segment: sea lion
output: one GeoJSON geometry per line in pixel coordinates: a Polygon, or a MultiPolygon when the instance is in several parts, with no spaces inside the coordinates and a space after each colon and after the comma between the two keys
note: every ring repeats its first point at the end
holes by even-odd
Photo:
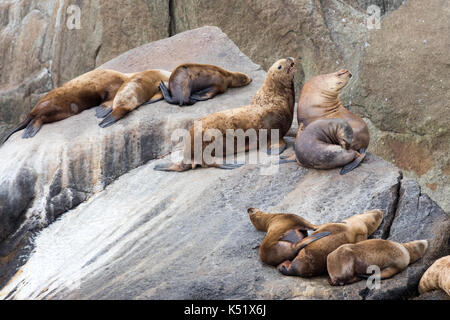
{"type": "Polygon", "coordinates": [[[106,101],[96,109],[96,116],[100,118],[105,118],[99,124],[99,126],[104,128],[111,125],[139,106],[145,103],[152,103],[157,101],[163,99],[163,95],[159,90],[159,84],[169,80],[170,74],[169,72],[161,70],[148,70],[146,71],[133,73],[129,77],[121,86],[117,92],[113,100],[106,101]]]}
{"type": "MultiPolygon", "coordinates": [[[[112,114],[116,117],[121,116],[130,109],[129,105],[124,102],[127,98],[132,99],[134,95],[138,96],[137,103],[150,94],[141,92],[145,87],[145,81],[149,78],[154,79],[157,88],[160,81],[164,79],[167,80],[169,75],[165,73],[155,70],[133,73],[123,73],[112,70],[104,69],[97,69],[79,76],[62,85],[62,86],[52,90],[40,99],[24,121],[7,136],[3,143],[14,133],[25,128],[22,138],[31,138],[39,131],[43,124],[59,121],[81,112],[89,108],[101,105],[100,110],[109,111],[108,107],[113,107],[116,95],[119,89],[122,91],[118,98],[117,111],[112,114]],[[126,86],[127,82],[131,86],[126,86]]],[[[106,111],[104,116],[109,115],[106,111]]],[[[108,124],[110,120],[104,122],[108,124]]],[[[159,95],[162,98],[161,92],[159,95]]]]}
{"type": "Polygon", "coordinates": [[[38,132],[43,124],[59,121],[81,112],[87,109],[98,105],[105,101],[113,99],[121,85],[128,79],[128,75],[113,70],[101,69],[97,69],[79,76],[62,85],[62,86],[52,90],[40,99],[24,121],[7,136],[4,142],[14,133],[25,128],[22,138],[31,138],[38,132]]]}
{"type": "Polygon", "coordinates": [[[314,234],[308,238],[307,230],[315,230],[317,227],[306,220],[294,214],[280,213],[268,214],[256,208],[249,208],[248,212],[250,220],[257,230],[267,232],[266,236],[262,242],[259,251],[260,258],[264,263],[275,266],[286,260],[293,259],[302,248],[315,241],[330,234],[329,232],[314,234]]]}
{"type": "Polygon", "coordinates": [[[369,266],[377,266],[381,269],[380,279],[386,279],[391,277],[405,269],[408,265],[413,263],[423,256],[428,247],[428,240],[418,240],[406,243],[399,243],[387,240],[379,239],[370,239],[353,244],[344,244],[329,254],[327,258],[327,269],[330,277],[328,282],[332,285],[343,285],[353,283],[367,277],[368,269],[369,266]]]}
{"type": "Polygon", "coordinates": [[[159,85],[166,101],[172,104],[185,105],[192,105],[198,101],[202,101],[210,99],[216,95],[225,92],[228,88],[244,86],[250,83],[252,80],[248,75],[238,72],[231,72],[217,66],[206,64],[185,63],[177,67],[172,73],[169,80],[169,89],[163,82],[159,85]]]}
{"type": "MultiPolygon", "coordinates": [[[[197,123],[201,128],[201,132],[194,132],[196,125],[192,125],[184,141],[184,151],[183,160],[179,163],[168,163],[156,165],[153,169],[164,171],[184,171],[195,168],[198,164],[204,167],[216,167],[226,169],[232,169],[241,165],[237,164],[220,164],[216,162],[210,163],[205,162],[204,151],[212,142],[202,139],[200,160],[195,153],[194,136],[204,137],[207,129],[216,130],[225,141],[227,134],[227,130],[235,131],[241,129],[242,131],[253,130],[257,133],[259,145],[260,130],[265,129],[269,136],[267,141],[271,140],[271,129],[278,130],[279,141],[271,145],[269,152],[273,154],[282,152],[286,146],[283,137],[288,131],[292,123],[293,119],[295,96],[293,80],[294,76],[295,64],[293,57],[279,60],[271,66],[264,82],[251,101],[249,105],[232,109],[225,110],[208,115],[200,119],[197,123]]],[[[226,143],[223,143],[223,154],[213,154],[216,158],[224,155],[239,152],[234,144],[232,150],[226,150],[226,143]]],[[[248,151],[252,147],[246,139],[244,150],[248,151]]]]}
{"type": "Polygon", "coordinates": [[[437,260],[428,268],[422,276],[420,280],[418,288],[420,294],[430,291],[440,289],[444,291],[450,296],[450,254],[437,260]]]}
{"type": "MultiPolygon", "coordinates": [[[[352,76],[350,72],[346,69],[342,69],[337,72],[315,76],[306,82],[302,88],[298,102],[297,113],[297,118],[299,126],[299,132],[297,138],[307,126],[316,120],[326,118],[337,118],[345,120],[353,130],[353,139],[349,148],[355,150],[364,155],[365,151],[369,144],[370,137],[367,125],[362,118],[346,109],[342,104],[338,96],[340,92],[346,85],[352,76]]],[[[342,169],[341,174],[348,172],[358,165],[351,163],[342,169]]],[[[362,161],[361,157],[354,159],[358,164],[362,161]]]]}
{"type": "Polygon", "coordinates": [[[292,261],[287,260],[280,264],[277,268],[284,275],[308,277],[320,275],[326,272],[327,268],[327,256],[341,245],[349,243],[356,243],[367,239],[367,237],[375,231],[381,223],[383,218],[383,211],[379,210],[371,210],[361,214],[357,214],[346,219],[341,223],[328,223],[317,226],[315,233],[330,232],[331,234],[324,238],[310,244],[300,251],[292,261]]]}
{"type": "Polygon", "coordinates": [[[303,166],[308,168],[323,169],[331,169],[344,166],[353,161],[358,157],[360,158],[364,157],[360,153],[350,148],[353,138],[353,131],[350,125],[345,121],[341,119],[319,119],[308,125],[295,141],[294,149],[297,161],[303,166]]]}

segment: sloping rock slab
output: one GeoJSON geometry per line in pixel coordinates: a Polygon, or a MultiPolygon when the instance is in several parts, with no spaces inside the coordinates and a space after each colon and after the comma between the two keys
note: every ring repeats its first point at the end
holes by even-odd
{"type": "Polygon", "coordinates": [[[194,106],[181,108],[162,101],[155,104],[142,106],[114,125],[105,129],[100,128],[92,110],[88,110],[63,121],[45,125],[34,138],[23,140],[18,132],[0,148],[0,243],[0,257],[5,257],[18,247],[18,244],[30,230],[39,230],[52,222],[55,218],[86,200],[93,194],[102,190],[119,176],[171,150],[170,136],[176,128],[188,128],[194,120],[212,112],[247,104],[264,80],[265,72],[242,53],[227,36],[215,27],[205,27],[182,33],[170,38],[154,42],[132,50],[112,60],[101,67],[126,72],[132,72],[154,68],[171,70],[181,63],[188,62],[208,63],[215,64],[230,70],[245,72],[253,78],[253,82],[245,87],[233,89],[209,101],[198,103],[194,106]]]}
{"type": "MultiPolygon", "coordinates": [[[[432,226],[439,221],[449,222],[444,213],[424,195],[414,193],[409,183],[402,187],[401,174],[394,166],[375,156],[369,154],[367,160],[357,169],[344,176],[339,175],[338,170],[320,171],[303,169],[294,163],[281,165],[276,173],[267,175],[260,165],[246,165],[236,170],[201,169],[179,173],[153,171],[154,165],[165,160],[155,160],[122,176],[104,190],[65,215],[45,229],[37,236],[34,243],[35,249],[28,261],[0,293],[1,298],[78,299],[336,299],[393,298],[391,292],[409,297],[410,283],[417,281],[418,271],[414,268],[381,283],[381,289],[368,292],[365,281],[342,287],[330,287],[325,276],[308,279],[282,276],[275,268],[264,265],[259,261],[257,251],[264,235],[251,225],[246,211],[248,207],[257,207],[272,212],[290,212],[299,214],[315,223],[341,220],[356,213],[375,208],[385,209],[384,236],[403,241],[423,238],[436,239],[432,226]],[[412,233],[406,226],[419,225],[420,233],[412,233]],[[415,208],[408,204],[412,201],[424,204],[415,208]]],[[[441,239],[434,242],[446,250],[441,239]]]]}

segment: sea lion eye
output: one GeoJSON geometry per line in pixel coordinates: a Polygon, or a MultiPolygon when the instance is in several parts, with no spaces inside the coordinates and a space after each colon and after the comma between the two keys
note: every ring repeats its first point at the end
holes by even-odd
{"type": "Polygon", "coordinates": [[[282,66],[280,64],[278,67],[278,70],[281,70],[282,68],[282,66]]]}

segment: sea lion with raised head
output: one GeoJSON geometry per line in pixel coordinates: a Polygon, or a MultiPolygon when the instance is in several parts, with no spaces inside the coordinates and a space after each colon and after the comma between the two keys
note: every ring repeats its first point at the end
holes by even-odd
{"type": "Polygon", "coordinates": [[[344,244],[329,254],[327,258],[327,268],[329,276],[329,283],[332,285],[343,285],[353,283],[368,277],[368,266],[377,266],[380,270],[380,278],[385,279],[389,278],[400,272],[419,259],[423,256],[428,247],[428,240],[418,240],[406,243],[399,243],[387,240],[379,239],[370,239],[353,244],[344,244]]]}
{"type": "Polygon", "coordinates": [[[172,104],[185,105],[192,105],[198,101],[202,101],[210,99],[216,95],[224,92],[231,87],[240,87],[249,84],[252,80],[248,75],[238,72],[231,72],[217,66],[206,64],[186,63],[177,67],[172,73],[168,82],[168,89],[164,83],[160,83],[160,88],[166,101],[172,104]]]}
{"type": "Polygon", "coordinates": [[[255,208],[249,208],[248,212],[250,220],[257,230],[267,232],[267,233],[259,249],[260,260],[267,264],[276,266],[284,261],[293,259],[302,248],[311,243],[323,237],[327,236],[329,232],[313,234],[308,238],[307,230],[316,230],[317,227],[306,220],[294,214],[280,213],[269,214],[255,208]]]}
{"type": "Polygon", "coordinates": [[[99,124],[99,126],[104,128],[111,125],[142,104],[152,103],[157,101],[163,99],[163,95],[159,90],[159,84],[162,83],[167,82],[170,76],[170,72],[159,70],[148,70],[146,71],[133,73],[129,77],[121,86],[113,99],[105,102],[96,109],[96,116],[100,118],[104,118],[99,124]]]}
{"type": "Polygon", "coordinates": [[[338,96],[340,92],[346,85],[352,76],[350,72],[346,69],[342,69],[337,72],[315,76],[306,82],[302,88],[297,107],[297,118],[299,126],[299,131],[297,138],[307,126],[316,120],[327,118],[327,119],[336,118],[343,119],[349,124],[353,131],[353,138],[349,148],[353,150],[358,151],[361,155],[342,169],[341,174],[347,173],[356,167],[363,159],[370,140],[370,137],[367,125],[361,117],[351,112],[344,107],[338,96]]]}
{"type": "Polygon", "coordinates": [[[327,255],[332,252],[343,244],[352,243],[356,243],[367,239],[369,235],[376,231],[383,219],[383,212],[380,210],[371,210],[361,214],[357,214],[346,219],[341,223],[328,223],[317,226],[315,233],[331,232],[330,235],[312,243],[303,248],[292,261],[287,260],[280,264],[277,268],[284,275],[307,277],[320,275],[325,273],[327,269],[327,255]]]}
{"type": "MultiPolygon", "coordinates": [[[[253,130],[257,134],[258,144],[260,148],[260,130],[267,130],[270,148],[269,153],[274,154],[282,152],[286,146],[283,137],[288,132],[293,120],[295,97],[293,77],[294,78],[295,65],[293,57],[276,61],[268,71],[266,78],[262,86],[256,93],[249,105],[232,109],[225,110],[208,115],[200,119],[196,124],[192,125],[184,141],[184,151],[183,160],[179,163],[165,163],[154,166],[154,170],[169,171],[185,171],[194,168],[199,165],[203,167],[216,167],[226,169],[233,169],[241,164],[220,164],[214,160],[211,164],[205,161],[205,149],[213,142],[203,138],[208,130],[213,130],[221,135],[225,140],[229,131],[241,131],[253,130]],[[196,153],[194,141],[199,135],[201,139],[201,160],[196,153]],[[278,140],[271,145],[271,129],[278,130],[278,140]],[[199,132],[193,131],[200,127],[199,132]]],[[[241,151],[233,144],[232,150],[227,150],[223,142],[223,150],[213,154],[215,158],[241,151]]],[[[246,139],[244,150],[248,151],[252,147],[246,139]]]]}
{"type": "Polygon", "coordinates": [[[339,167],[343,167],[357,158],[363,157],[359,152],[350,148],[353,138],[353,131],[350,125],[345,121],[341,119],[319,119],[308,125],[295,141],[294,149],[297,161],[303,166],[308,168],[323,169],[331,169],[339,167]]]}
{"type": "Polygon", "coordinates": [[[418,289],[420,294],[435,290],[442,290],[450,296],[450,255],[439,258],[433,263],[425,272],[422,276],[419,283],[418,289]]]}

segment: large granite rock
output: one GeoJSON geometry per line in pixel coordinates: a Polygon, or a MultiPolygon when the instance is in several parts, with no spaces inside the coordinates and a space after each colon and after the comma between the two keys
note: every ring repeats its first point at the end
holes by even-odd
{"type": "Polygon", "coordinates": [[[93,194],[102,190],[119,176],[149,161],[170,151],[171,144],[170,139],[172,132],[177,128],[188,128],[194,120],[212,112],[248,104],[256,91],[262,84],[265,74],[261,68],[240,52],[238,48],[216,27],[206,27],[177,35],[168,39],[157,41],[130,51],[100,67],[126,72],[156,68],[171,70],[181,63],[187,62],[212,63],[230,70],[245,72],[253,78],[253,82],[246,87],[231,89],[217,99],[199,103],[194,106],[182,108],[162,102],[144,106],[134,111],[118,123],[105,129],[100,128],[94,110],[88,110],[80,114],[59,122],[44,125],[39,133],[32,139],[22,139],[19,132],[11,137],[0,149],[0,256],[6,256],[15,250],[25,235],[31,230],[40,229],[50,223],[58,216],[86,200],[93,194]]]}
{"type": "MultiPolygon", "coordinates": [[[[154,171],[153,167],[162,160],[155,159],[172,150],[170,136],[175,129],[188,127],[194,120],[208,113],[248,103],[263,81],[265,73],[247,57],[217,28],[207,27],[191,31],[132,50],[102,66],[122,71],[132,71],[156,67],[170,69],[182,62],[189,61],[218,64],[227,69],[243,71],[252,76],[253,82],[247,87],[233,89],[209,101],[182,108],[162,102],[141,107],[113,126],[106,129],[99,128],[93,110],[44,127],[34,139],[22,140],[18,134],[0,149],[0,211],[3,241],[1,245],[0,272],[1,298],[163,299],[176,298],[182,299],[255,298],[280,299],[373,299],[410,298],[417,295],[416,288],[422,272],[437,258],[448,253],[450,218],[411,180],[403,180],[398,168],[371,153],[359,168],[344,176],[339,175],[338,170],[321,171],[304,169],[293,163],[269,168],[265,165],[248,164],[236,170],[201,169],[180,173],[154,171]],[[365,281],[343,287],[330,287],[325,276],[308,279],[284,276],[258,260],[257,249],[264,236],[251,225],[246,212],[248,207],[258,207],[267,211],[296,213],[315,223],[337,221],[369,209],[380,208],[385,211],[384,221],[374,236],[404,242],[425,237],[433,243],[426,256],[393,278],[382,282],[380,289],[368,290],[365,281]],[[29,234],[45,227],[28,242],[29,234]]],[[[276,163],[278,157],[274,156],[269,159],[276,163]]]]}

